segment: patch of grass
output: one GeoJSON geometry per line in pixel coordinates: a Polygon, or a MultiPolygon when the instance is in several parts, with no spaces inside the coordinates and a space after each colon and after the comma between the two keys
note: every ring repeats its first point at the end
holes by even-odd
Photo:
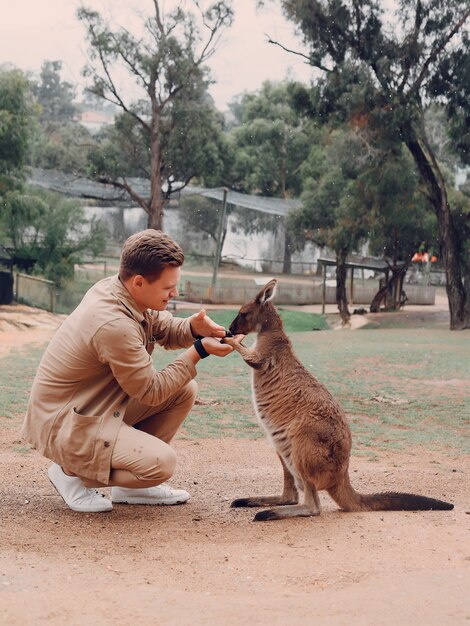
{"type": "Polygon", "coordinates": [[[25,412],[30,390],[43,350],[39,348],[28,348],[20,351],[16,350],[11,352],[8,356],[0,359],[0,418],[2,425],[7,427],[16,428],[18,421],[18,414],[22,418],[25,412]]]}
{"type": "MultiPolygon", "coordinates": [[[[438,329],[376,329],[372,330],[325,332],[289,332],[297,355],[305,365],[333,394],[341,403],[350,419],[355,452],[373,460],[380,450],[427,448],[449,448],[453,455],[470,453],[470,419],[468,355],[470,351],[470,333],[438,329]]],[[[199,401],[186,421],[179,437],[214,437],[260,438],[264,436],[256,421],[251,403],[250,370],[237,353],[224,358],[211,357],[198,364],[199,401]]],[[[0,422],[4,428],[18,429],[22,421],[30,388],[43,350],[27,348],[0,359],[0,422]]],[[[155,365],[159,370],[175,359],[179,351],[170,352],[159,349],[154,352],[155,365]]],[[[234,312],[223,311],[231,321],[234,312]]],[[[250,344],[253,338],[248,337],[245,343],[250,344]]],[[[220,323],[228,324],[220,317],[220,323]]]]}
{"type": "MultiPolygon", "coordinates": [[[[291,333],[316,330],[328,330],[329,326],[324,316],[313,313],[307,313],[300,311],[287,310],[280,308],[278,310],[283,321],[284,327],[287,333],[291,333]]],[[[217,309],[208,311],[208,315],[217,323],[228,328],[238,313],[238,309],[217,309]]],[[[178,310],[176,314],[180,317],[187,317],[193,314],[194,310],[190,311],[178,310]]]]}

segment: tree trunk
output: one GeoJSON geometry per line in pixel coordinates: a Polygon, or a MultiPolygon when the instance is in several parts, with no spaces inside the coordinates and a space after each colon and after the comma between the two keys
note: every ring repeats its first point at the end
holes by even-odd
{"type": "Polygon", "coordinates": [[[440,253],[446,274],[446,290],[449,302],[450,318],[450,330],[458,330],[470,327],[470,308],[467,291],[470,285],[463,283],[458,240],[447,197],[445,181],[427,140],[424,129],[420,129],[419,134],[413,131],[405,136],[410,137],[405,141],[416,163],[427,189],[429,197],[437,216],[440,239],[440,253]]]}
{"type": "Polygon", "coordinates": [[[150,197],[148,205],[149,206],[148,227],[154,229],[163,231],[163,214],[166,201],[163,194],[161,174],[162,166],[162,160],[159,130],[161,111],[154,95],[151,99],[152,103],[152,115],[150,135],[150,197]]]}
{"type": "Polygon", "coordinates": [[[409,266],[408,264],[399,268],[395,267],[391,267],[391,277],[388,281],[385,277],[383,286],[381,286],[375,295],[370,305],[370,313],[376,313],[380,311],[381,302],[385,301],[385,310],[390,311],[398,311],[404,304],[402,297],[403,280],[409,266]],[[392,294],[391,303],[387,298],[387,294],[392,294]]]}
{"type": "Polygon", "coordinates": [[[153,229],[163,231],[163,218],[165,202],[161,202],[156,206],[151,204],[149,208],[150,212],[148,215],[148,221],[147,225],[149,229],[153,229]]]}
{"type": "Polygon", "coordinates": [[[347,287],[346,289],[347,281],[347,270],[346,266],[347,250],[336,251],[336,301],[343,325],[348,324],[350,317],[350,313],[348,308],[347,287]]]}

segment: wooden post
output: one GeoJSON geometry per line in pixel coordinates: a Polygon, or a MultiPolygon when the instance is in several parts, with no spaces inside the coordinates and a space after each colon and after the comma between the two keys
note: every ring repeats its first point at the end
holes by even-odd
{"type": "Polygon", "coordinates": [[[322,314],[325,314],[325,310],[326,292],[326,264],[324,264],[323,267],[323,280],[322,299],[322,314]]]}

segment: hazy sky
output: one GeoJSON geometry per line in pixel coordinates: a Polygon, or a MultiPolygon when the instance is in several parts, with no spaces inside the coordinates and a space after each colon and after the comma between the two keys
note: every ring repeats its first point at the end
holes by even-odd
{"type": "MultiPolygon", "coordinates": [[[[279,9],[273,8],[256,11],[256,0],[232,0],[235,11],[235,22],[231,29],[226,31],[218,51],[209,63],[213,77],[217,82],[210,90],[219,109],[225,109],[228,102],[236,95],[244,91],[255,91],[265,79],[281,80],[289,76],[308,82],[312,74],[311,70],[299,57],[289,54],[266,42],[267,34],[291,48],[299,49],[300,45],[295,37],[293,26],[283,18],[279,9]]],[[[44,60],[63,60],[63,78],[75,84],[83,84],[81,70],[86,60],[86,45],[83,28],[75,16],[76,9],[83,3],[79,0],[0,0],[0,64],[9,62],[24,70],[38,71],[44,60]]],[[[95,8],[117,24],[129,25],[129,7],[140,8],[145,11],[151,10],[152,4],[150,0],[86,0],[85,6],[95,8]]],[[[173,0],[165,0],[162,4],[169,7],[173,0]]]]}

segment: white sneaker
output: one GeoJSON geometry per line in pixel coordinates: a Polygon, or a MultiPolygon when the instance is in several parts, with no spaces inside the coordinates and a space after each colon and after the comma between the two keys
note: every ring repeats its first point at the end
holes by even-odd
{"type": "Polygon", "coordinates": [[[190,494],[186,491],[182,489],[175,489],[163,483],[155,487],[134,489],[121,487],[112,487],[111,494],[112,503],[140,504],[153,505],[174,505],[183,503],[190,499],[190,494]]]}
{"type": "Polygon", "coordinates": [[[91,513],[108,511],[112,510],[112,502],[95,489],[91,488],[86,488],[79,477],[67,476],[59,465],[55,463],[48,468],[48,475],[52,484],[68,506],[74,511],[91,513]]]}

